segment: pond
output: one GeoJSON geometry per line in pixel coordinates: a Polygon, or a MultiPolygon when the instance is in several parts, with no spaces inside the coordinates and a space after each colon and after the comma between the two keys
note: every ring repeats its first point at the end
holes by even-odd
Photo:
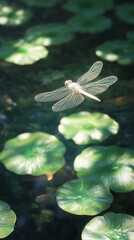
{"type": "Polygon", "coordinates": [[[134,223],[133,212],[133,192],[134,188],[133,177],[134,153],[134,126],[133,122],[134,116],[134,81],[132,72],[134,60],[133,53],[134,33],[133,28],[134,18],[132,1],[108,0],[48,0],[25,0],[17,1],[1,0],[0,5],[0,239],[15,240],[36,239],[67,240],[78,240],[103,239],[107,236],[111,239],[134,240],[133,230],[134,223]],[[78,83],[71,85],[73,81],[78,83]]]}

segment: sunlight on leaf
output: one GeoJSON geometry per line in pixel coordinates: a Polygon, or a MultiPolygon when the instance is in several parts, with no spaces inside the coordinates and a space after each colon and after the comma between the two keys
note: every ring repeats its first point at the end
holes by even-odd
{"type": "Polygon", "coordinates": [[[119,239],[120,240],[133,240],[134,238],[134,220],[133,216],[126,214],[118,213],[114,213],[110,212],[103,215],[104,216],[99,216],[95,217],[87,224],[83,230],[82,235],[82,240],[90,240],[88,239],[97,240],[105,240],[103,239],[115,240],[119,239]]]}
{"type": "Polygon", "coordinates": [[[16,217],[15,213],[11,210],[9,205],[7,203],[0,200],[0,239],[7,237],[9,234],[13,232],[15,223],[16,221],[16,217]]]}
{"type": "Polygon", "coordinates": [[[32,64],[37,61],[46,57],[47,57],[48,53],[48,50],[44,47],[39,45],[31,44],[21,40],[17,40],[19,41],[14,41],[6,42],[2,44],[0,54],[0,58],[8,62],[14,63],[18,65],[27,65],[32,64]]]}
{"type": "Polygon", "coordinates": [[[92,177],[99,181],[102,181],[109,186],[110,189],[116,192],[128,192],[134,190],[134,183],[133,185],[134,178],[134,174],[133,170],[134,164],[134,151],[130,149],[118,147],[119,146],[111,146],[107,147],[101,146],[97,146],[95,147],[91,147],[87,148],[79,154],[76,158],[74,162],[74,168],[77,173],[78,178],[89,177],[93,176],[92,177]]]}
{"type": "Polygon", "coordinates": [[[77,180],[73,180],[66,183],[62,186],[58,188],[57,193],[57,202],[60,208],[67,212],[79,215],[95,215],[109,207],[113,199],[112,196],[108,190],[106,186],[105,186],[101,183],[99,183],[90,179],[89,180],[81,179],[75,179],[77,180]]]}
{"type": "Polygon", "coordinates": [[[59,170],[64,164],[64,159],[63,155],[65,151],[65,148],[63,144],[55,137],[46,133],[41,132],[38,132],[34,133],[24,133],[19,135],[15,138],[8,140],[5,144],[4,150],[1,152],[0,157],[0,161],[5,165],[7,169],[11,171],[21,175],[24,174],[30,174],[36,176],[38,176],[44,174],[53,173],[59,170]]]}
{"type": "Polygon", "coordinates": [[[115,40],[113,41],[108,41],[97,47],[96,51],[96,55],[105,60],[113,62],[113,61],[117,61],[119,64],[126,65],[133,64],[134,62],[134,57],[133,53],[134,49],[134,46],[132,42],[127,40],[115,40]]]}
{"type": "Polygon", "coordinates": [[[107,115],[105,114],[99,113],[79,112],[79,113],[68,115],[70,116],[64,117],[62,118],[60,124],[58,128],[61,134],[62,133],[66,139],[73,139],[74,142],[78,144],[88,144],[102,142],[110,136],[110,135],[115,134],[118,132],[118,127],[119,129],[118,123],[116,122],[107,115]]]}
{"type": "Polygon", "coordinates": [[[5,1],[5,6],[3,3],[0,9],[0,25],[9,26],[15,26],[23,24],[29,20],[32,16],[32,12],[29,10],[24,9],[20,8],[20,9],[6,4],[6,3],[5,1]]]}

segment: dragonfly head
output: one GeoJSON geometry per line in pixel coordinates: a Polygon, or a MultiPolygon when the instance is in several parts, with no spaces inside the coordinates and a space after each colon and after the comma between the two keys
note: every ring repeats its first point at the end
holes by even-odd
{"type": "Polygon", "coordinates": [[[65,82],[65,86],[68,86],[71,82],[72,84],[72,80],[66,80],[65,82]]]}

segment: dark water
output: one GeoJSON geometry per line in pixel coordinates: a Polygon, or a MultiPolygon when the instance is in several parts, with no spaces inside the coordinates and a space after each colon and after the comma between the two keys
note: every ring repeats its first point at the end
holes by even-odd
{"type": "MultiPolygon", "coordinates": [[[[50,52],[47,58],[29,66],[21,66],[7,63],[2,60],[0,64],[0,149],[2,150],[6,141],[11,138],[16,137],[19,133],[41,131],[49,133],[54,135],[64,142],[67,150],[65,154],[66,161],[66,165],[55,174],[52,180],[48,180],[46,176],[35,177],[27,175],[20,176],[9,171],[5,168],[3,164],[0,164],[0,200],[7,202],[17,215],[17,220],[14,232],[4,239],[11,240],[24,240],[28,239],[33,240],[49,240],[80,240],[82,231],[85,225],[93,217],[83,216],[79,216],[67,213],[59,208],[57,204],[55,195],[57,187],[72,179],[76,178],[73,168],[73,160],[85,147],[76,145],[73,141],[64,139],[58,131],[58,126],[61,118],[66,115],[76,112],[89,110],[88,100],[83,103],[80,107],[56,114],[51,111],[51,103],[38,105],[34,100],[34,96],[38,93],[60,87],[64,84],[64,80],[71,77],[77,78],[80,73],[88,69],[88,66],[99,59],[95,55],[94,48],[106,40],[118,39],[124,39],[127,29],[131,31],[131,26],[120,22],[115,16],[111,10],[106,14],[112,17],[113,21],[113,28],[102,33],[93,35],[89,34],[76,34],[75,39],[67,44],[62,44],[57,47],[49,47],[50,52]],[[52,72],[56,70],[60,71],[64,73],[60,80],[53,80],[46,84],[38,78],[38,73],[44,71],[45,74],[48,70],[52,72]]],[[[134,111],[133,102],[127,102],[128,97],[133,95],[133,87],[128,87],[128,83],[132,80],[132,65],[124,66],[117,63],[112,63],[104,61],[105,67],[104,74],[117,75],[121,84],[116,90],[104,96],[104,101],[110,99],[114,100],[113,104],[90,105],[90,111],[93,112],[97,111],[106,113],[118,122],[120,126],[119,131],[117,135],[108,139],[103,144],[107,146],[114,145],[134,149],[134,125],[133,121],[134,117],[134,111]],[[115,100],[120,96],[126,98],[118,105],[115,100]],[[126,85],[122,88],[124,79],[126,85]]],[[[112,192],[114,200],[110,208],[98,215],[102,215],[108,211],[126,213],[132,215],[133,211],[132,201],[133,193],[116,193],[112,192]]],[[[59,10],[59,6],[48,10],[50,21],[61,21],[66,20],[72,13],[63,12],[59,10]]],[[[19,29],[1,28],[1,33],[13,38],[20,37],[27,26],[26,24],[19,29]]],[[[39,13],[42,13],[42,9],[38,9],[35,19],[31,20],[29,26],[36,23],[40,23],[39,13]]],[[[115,1],[116,4],[121,3],[127,1],[115,1]]]]}

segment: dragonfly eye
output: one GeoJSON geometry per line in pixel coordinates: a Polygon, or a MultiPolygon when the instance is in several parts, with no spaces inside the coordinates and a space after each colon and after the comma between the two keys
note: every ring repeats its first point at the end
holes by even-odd
{"type": "Polygon", "coordinates": [[[65,82],[65,86],[69,85],[69,84],[73,82],[70,80],[66,80],[65,82]]]}

